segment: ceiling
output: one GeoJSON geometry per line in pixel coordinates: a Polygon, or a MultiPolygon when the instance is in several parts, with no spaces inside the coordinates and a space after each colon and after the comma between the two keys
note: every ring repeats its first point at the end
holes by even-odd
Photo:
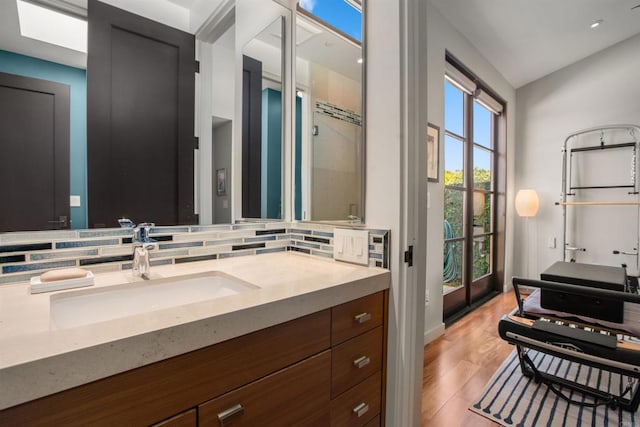
{"type": "Polygon", "coordinates": [[[442,15],[467,38],[482,55],[516,88],[531,82],[636,34],[640,33],[640,8],[630,9],[640,4],[640,0],[441,0],[430,0],[442,15]],[[592,30],[589,25],[600,18],[605,21],[597,28],[592,30]]]}
{"type": "MultiPolygon", "coordinates": [[[[442,13],[515,88],[522,86],[636,34],[640,33],[640,8],[630,9],[639,4],[639,0],[429,0],[442,13]],[[599,19],[605,20],[597,29],[591,29],[589,25],[599,19]]],[[[19,32],[15,0],[0,0],[0,48],[82,68],[86,63],[86,55],[63,48],[21,37],[19,32]]],[[[327,47],[324,39],[324,46],[313,43],[301,43],[300,50],[308,48],[309,53],[320,54],[327,47]]],[[[186,9],[192,8],[200,0],[165,0],[186,9]]],[[[66,0],[67,2],[86,5],[86,0],[66,0]]],[[[311,37],[316,42],[320,42],[321,37],[311,37]]]]}

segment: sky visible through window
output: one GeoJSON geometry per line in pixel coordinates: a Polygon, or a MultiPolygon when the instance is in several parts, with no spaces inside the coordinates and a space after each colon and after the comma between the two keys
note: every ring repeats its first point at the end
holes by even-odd
{"type": "MultiPolygon", "coordinates": [[[[464,137],[464,101],[463,92],[445,80],[445,130],[464,137]]],[[[473,109],[474,121],[473,125],[474,137],[475,142],[491,149],[491,112],[482,106],[474,102],[473,109]]],[[[446,136],[445,139],[445,170],[451,172],[463,169],[463,145],[459,140],[446,136]]],[[[474,159],[474,166],[484,169],[491,169],[490,160],[491,156],[480,156],[474,159]]]]}
{"type": "Polygon", "coordinates": [[[362,24],[361,13],[344,0],[300,0],[300,6],[311,13],[360,42],[362,39],[362,24]]]}

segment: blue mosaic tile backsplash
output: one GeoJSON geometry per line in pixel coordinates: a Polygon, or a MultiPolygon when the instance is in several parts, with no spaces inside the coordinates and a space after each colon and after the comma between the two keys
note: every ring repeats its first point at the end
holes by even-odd
{"type": "MultiPolygon", "coordinates": [[[[152,266],[184,263],[277,252],[292,251],[325,258],[333,258],[333,224],[268,222],[264,223],[244,223],[229,225],[156,227],[151,230],[151,237],[160,243],[150,254],[152,266]]],[[[132,229],[95,229],[94,230],[0,233],[0,284],[27,281],[45,271],[56,268],[82,266],[95,272],[131,269],[132,253],[132,229]]],[[[369,266],[389,268],[389,230],[369,229],[369,266]]]]}

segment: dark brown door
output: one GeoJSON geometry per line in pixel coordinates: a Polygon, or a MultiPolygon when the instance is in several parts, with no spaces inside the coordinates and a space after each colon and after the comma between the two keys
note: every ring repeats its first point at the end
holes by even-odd
{"type": "Polygon", "coordinates": [[[87,70],[88,124],[88,214],[90,227],[117,226],[117,219],[125,215],[136,222],[151,221],[157,224],[190,224],[196,222],[194,211],[194,117],[195,39],[192,35],[107,5],[91,0],[88,6],[89,33],[87,70]]]}
{"type": "Polygon", "coordinates": [[[262,214],[261,208],[262,144],[262,62],[243,54],[243,92],[242,141],[242,217],[247,218],[261,218],[262,214]]]}
{"type": "Polygon", "coordinates": [[[0,232],[69,228],[69,160],[70,94],[68,85],[32,78],[0,73],[0,181],[3,193],[0,205],[0,232]]]}

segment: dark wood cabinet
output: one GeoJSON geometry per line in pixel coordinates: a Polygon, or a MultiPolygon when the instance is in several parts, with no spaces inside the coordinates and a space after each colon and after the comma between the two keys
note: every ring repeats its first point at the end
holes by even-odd
{"type": "Polygon", "coordinates": [[[384,419],[384,375],[386,336],[386,319],[383,315],[362,333],[358,314],[363,312],[386,311],[387,290],[355,301],[350,307],[340,306],[325,310],[207,347],[129,371],[0,411],[0,425],[36,426],[41,425],[111,425],[181,427],[191,426],[258,425],[337,425],[361,425],[384,419]],[[337,324],[347,324],[343,317],[357,324],[355,334],[349,334],[350,338],[338,344],[331,345],[331,332],[337,324]]]}

